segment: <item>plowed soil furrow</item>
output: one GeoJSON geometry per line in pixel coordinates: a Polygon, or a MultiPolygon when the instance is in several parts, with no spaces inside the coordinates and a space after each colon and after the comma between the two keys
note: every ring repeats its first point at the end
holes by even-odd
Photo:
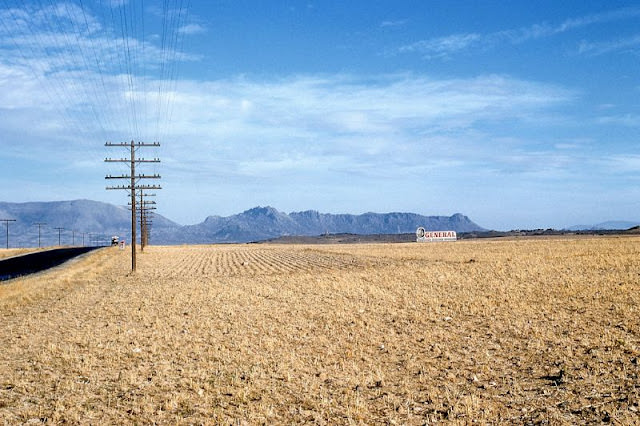
{"type": "Polygon", "coordinates": [[[307,272],[311,272],[315,270],[331,268],[350,268],[356,266],[355,260],[351,258],[343,258],[336,255],[328,255],[310,252],[296,254],[288,253],[282,249],[242,248],[232,252],[227,248],[212,250],[207,253],[203,253],[196,248],[188,248],[171,259],[165,266],[172,271],[170,276],[180,276],[195,270],[202,275],[221,275],[226,276],[307,272]]]}
{"type": "Polygon", "coordinates": [[[291,272],[297,269],[297,265],[292,264],[287,262],[286,258],[282,254],[278,255],[274,253],[265,253],[263,256],[263,260],[271,267],[274,273],[286,273],[291,272]]]}

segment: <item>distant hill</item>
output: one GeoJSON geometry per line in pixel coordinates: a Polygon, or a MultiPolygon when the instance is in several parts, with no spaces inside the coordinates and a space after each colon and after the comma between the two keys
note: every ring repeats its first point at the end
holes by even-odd
{"type": "Polygon", "coordinates": [[[640,225],[640,221],[609,221],[591,225],[575,225],[566,229],[571,231],[592,230],[627,230],[636,226],[640,225]]]}
{"type": "MultiPolygon", "coordinates": [[[[9,224],[9,243],[11,247],[34,247],[38,245],[38,227],[33,224],[38,222],[46,224],[41,227],[41,242],[42,246],[58,245],[58,231],[53,228],[60,227],[65,229],[60,234],[62,245],[71,245],[74,241],[75,230],[75,245],[81,245],[84,233],[85,244],[89,245],[93,241],[105,241],[112,235],[130,236],[131,212],[125,207],[121,207],[106,203],[88,200],[75,200],[71,201],[41,202],[16,203],[0,202],[0,219],[17,219],[9,224]]],[[[175,228],[181,226],[159,215],[155,215],[153,223],[154,229],[175,228]]],[[[4,225],[0,225],[0,247],[5,247],[6,241],[6,231],[4,225]]]]}
{"type": "Polygon", "coordinates": [[[359,215],[341,214],[329,214],[312,211],[296,212],[288,214],[279,211],[272,207],[256,207],[229,217],[211,216],[200,224],[182,227],[177,232],[169,229],[154,231],[154,241],[163,244],[227,242],[245,242],[258,241],[287,236],[309,236],[325,234],[357,234],[361,235],[414,233],[419,226],[434,230],[454,230],[458,232],[483,231],[483,229],[461,213],[450,216],[424,216],[412,213],[367,213],[359,215]]]}
{"type": "MultiPolygon", "coordinates": [[[[481,227],[462,214],[455,214],[451,216],[425,216],[412,213],[367,213],[359,215],[320,213],[316,211],[306,211],[287,214],[270,207],[256,207],[238,214],[226,217],[210,216],[203,222],[195,225],[182,226],[159,215],[154,215],[151,239],[151,244],[199,244],[261,241],[286,236],[315,236],[325,234],[379,235],[386,234],[411,234],[420,226],[433,230],[454,230],[458,232],[484,231],[481,227]]],[[[89,200],[76,200],[72,201],[17,203],[0,202],[0,218],[17,219],[10,224],[10,247],[32,247],[38,245],[38,227],[33,224],[39,222],[47,223],[42,228],[42,246],[58,245],[58,232],[55,227],[65,228],[61,240],[63,245],[72,245],[75,230],[75,245],[82,244],[82,232],[87,245],[96,240],[105,241],[112,235],[119,235],[128,241],[130,237],[130,212],[127,208],[89,200]]],[[[0,247],[4,247],[5,239],[0,231],[0,247]]]]}

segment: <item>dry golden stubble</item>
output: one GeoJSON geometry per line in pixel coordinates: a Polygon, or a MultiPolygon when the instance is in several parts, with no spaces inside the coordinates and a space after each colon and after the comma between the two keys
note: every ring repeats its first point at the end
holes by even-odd
{"type": "Polygon", "coordinates": [[[0,259],[4,259],[29,253],[50,249],[51,248],[20,248],[16,249],[10,248],[8,249],[0,248],[0,259]]]}
{"type": "Polygon", "coordinates": [[[374,423],[420,424],[443,420],[451,422],[575,423],[613,421],[632,423],[638,414],[638,356],[640,351],[638,315],[640,238],[590,238],[580,239],[463,241],[450,244],[375,244],[344,246],[216,246],[148,247],[140,257],[138,273],[128,274],[129,254],[108,249],[64,269],[12,283],[0,296],[2,319],[0,370],[0,419],[12,424],[38,419],[76,423],[274,423],[311,422],[323,424],[374,423]]]}

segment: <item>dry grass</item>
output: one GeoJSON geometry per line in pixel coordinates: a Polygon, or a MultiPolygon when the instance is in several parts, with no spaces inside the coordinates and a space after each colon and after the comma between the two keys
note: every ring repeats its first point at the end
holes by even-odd
{"type": "Polygon", "coordinates": [[[27,248],[15,249],[9,248],[11,249],[0,249],[0,259],[5,259],[11,257],[25,254],[35,252],[40,250],[42,249],[32,248],[27,248]]]}
{"type": "Polygon", "coordinates": [[[139,272],[128,276],[129,254],[113,249],[99,251],[68,267],[0,286],[0,419],[9,424],[24,422],[206,424],[222,423],[417,424],[445,421],[456,423],[539,423],[568,424],[610,421],[628,425],[638,421],[640,412],[640,238],[587,238],[583,239],[464,241],[458,243],[332,246],[272,246],[152,247],[140,256],[139,272]]]}

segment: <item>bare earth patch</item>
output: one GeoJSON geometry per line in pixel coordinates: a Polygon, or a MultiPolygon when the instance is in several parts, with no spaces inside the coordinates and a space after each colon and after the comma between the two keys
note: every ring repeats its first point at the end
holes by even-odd
{"type": "Polygon", "coordinates": [[[290,245],[249,245],[150,247],[139,257],[139,272],[129,275],[130,254],[114,249],[101,250],[61,269],[0,285],[0,420],[9,424],[32,422],[99,424],[210,424],[217,423],[420,424],[442,421],[457,423],[541,423],[564,424],[614,422],[632,425],[640,416],[640,238],[592,238],[464,241],[439,244],[290,245]]]}

